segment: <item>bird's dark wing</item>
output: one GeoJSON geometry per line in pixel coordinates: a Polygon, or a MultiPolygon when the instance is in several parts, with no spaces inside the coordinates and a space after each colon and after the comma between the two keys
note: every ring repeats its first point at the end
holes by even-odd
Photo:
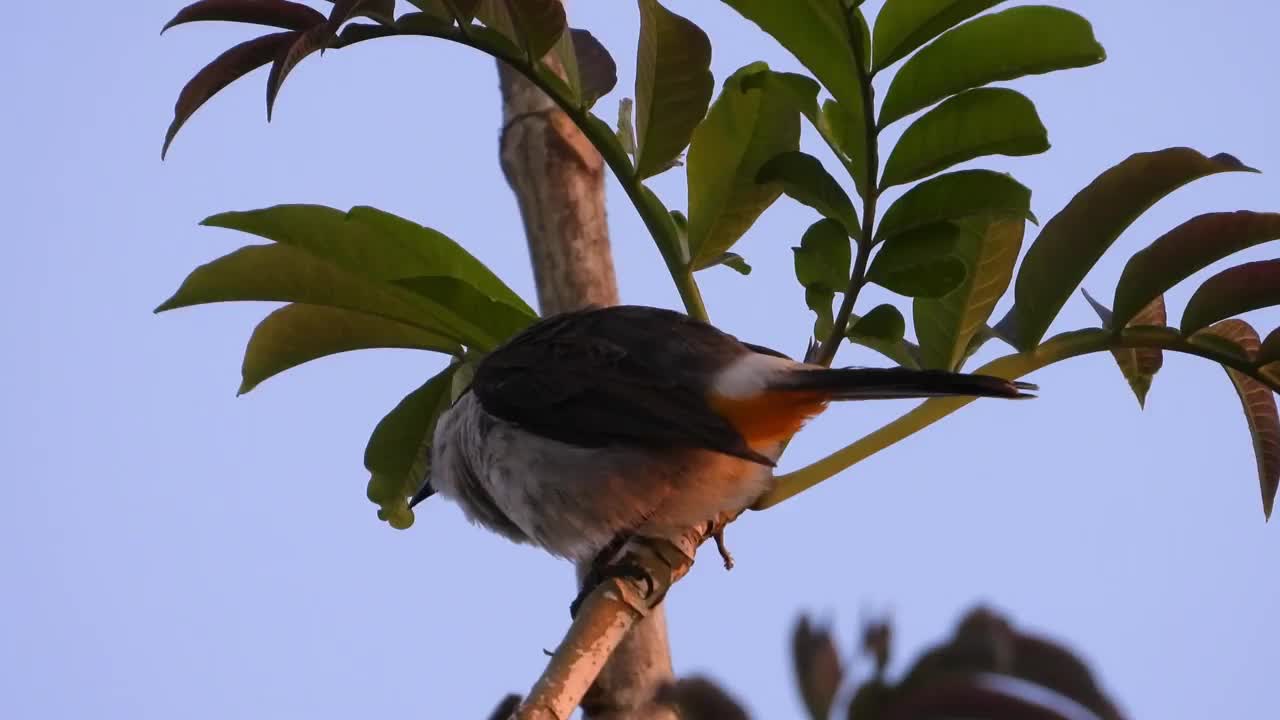
{"type": "Polygon", "coordinates": [[[770,465],[773,461],[751,449],[733,426],[707,404],[708,382],[719,370],[751,350],[731,336],[678,313],[646,307],[620,306],[562,314],[539,322],[490,354],[478,365],[471,388],[487,412],[531,432],[583,448],[629,444],[657,448],[703,448],[770,465]]]}

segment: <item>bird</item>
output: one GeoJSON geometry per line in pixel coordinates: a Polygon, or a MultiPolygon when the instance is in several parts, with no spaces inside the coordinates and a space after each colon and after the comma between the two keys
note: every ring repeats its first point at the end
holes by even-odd
{"type": "Polygon", "coordinates": [[[903,368],[829,368],[792,359],[774,350],[742,341],[712,325],[671,310],[635,305],[618,305],[565,312],[539,320],[490,352],[476,366],[469,386],[439,418],[431,439],[428,469],[410,503],[413,507],[435,493],[458,504],[469,521],[518,543],[529,544],[576,563],[589,562],[596,582],[607,576],[619,550],[629,541],[669,541],[750,507],[773,486],[775,461],[784,443],[834,401],[955,396],[1026,398],[1036,386],[990,376],[903,368]]]}

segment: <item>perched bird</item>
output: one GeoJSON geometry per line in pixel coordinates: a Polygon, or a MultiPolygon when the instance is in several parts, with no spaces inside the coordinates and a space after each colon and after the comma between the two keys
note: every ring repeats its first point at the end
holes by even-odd
{"type": "Polygon", "coordinates": [[[946,396],[1025,397],[1030,385],[987,376],[904,369],[829,369],[792,360],[778,352],[743,342],[711,326],[676,312],[640,306],[614,306],[560,314],[535,323],[484,358],[476,368],[470,388],[441,416],[434,434],[429,473],[412,505],[436,492],[458,503],[470,520],[514,541],[536,545],[560,557],[606,565],[624,541],[635,539],[671,540],[726,513],[742,512],[772,487],[774,460],[783,443],[832,401],[946,396]]]}

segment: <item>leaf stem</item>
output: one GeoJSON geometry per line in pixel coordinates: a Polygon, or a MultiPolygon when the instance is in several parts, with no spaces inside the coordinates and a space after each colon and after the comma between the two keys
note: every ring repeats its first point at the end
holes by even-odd
{"type": "MultiPolygon", "coordinates": [[[[1280,393],[1280,382],[1266,377],[1247,359],[1215,352],[1212,348],[1196,344],[1169,328],[1137,327],[1118,332],[1095,328],[1067,332],[1052,338],[1031,351],[1007,355],[989,362],[974,372],[1013,380],[1052,364],[1083,355],[1123,348],[1155,348],[1198,356],[1221,364],[1261,382],[1280,393]]],[[[953,413],[977,399],[970,397],[933,398],[878,429],[826,457],[800,469],[777,477],[775,488],[752,508],[760,510],[773,506],[839,473],[953,413]]]]}

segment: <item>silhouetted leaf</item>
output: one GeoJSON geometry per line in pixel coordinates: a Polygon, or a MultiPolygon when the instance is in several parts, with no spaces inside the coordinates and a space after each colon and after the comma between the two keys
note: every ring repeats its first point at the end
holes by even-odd
{"type": "Polygon", "coordinates": [[[988,170],[966,170],[941,175],[913,186],[888,208],[882,218],[876,232],[876,242],[881,242],[897,234],[935,223],[977,217],[994,219],[1001,218],[1037,220],[1030,210],[1031,191],[1009,175],[988,170]]]}
{"type": "Polygon", "coordinates": [[[800,130],[800,118],[794,107],[768,83],[749,90],[743,86],[744,79],[769,67],[761,62],[740,69],[728,78],[706,118],[694,132],[687,157],[687,173],[689,192],[689,242],[694,270],[705,267],[730,249],[755,220],[782,192],[780,184],[761,185],[754,181],[763,164],[781,152],[798,149],[800,130]]]}
{"type": "Polygon", "coordinates": [[[204,304],[237,301],[292,302],[331,307],[375,315],[415,326],[483,350],[491,349],[499,341],[489,333],[467,322],[449,310],[408,290],[372,280],[297,248],[277,244],[246,247],[199,267],[189,275],[175,294],[157,308],[156,312],[204,304]]]}
{"type": "Polygon", "coordinates": [[[954,94],[995,82],[1095,64],[1105,60],[1105,52],[1095,39],[1089,22],[1075,13],[1049,6],[1024,6],[977,18],[944,34],[911,58],[896,74],[887,92],[879,118],[879,126],[883,127],[954,94]]]}
{"type": "Polygon", "coordinates": [[[900,311],[894,306],[890,304],[882,304],[875,307],[866,314],[851,323],[847,334],[850,338],[869,339],[876,339],[888,342],[897,342],[904,339],[906,328],[905,319],[900,311]]]}
{"type": "Polygon", "coordinates": [[[426,350],[452,354],[461,353],[461,347],[454,341],[423,329],[377,316],[317,305],[291,304],[270,313],[255,329],[246,347],[242,369],[242,383],[238,393],[247,393],[270,377],[313,360],[349,351],[379,348],[397,348],[426,350]]]}
{"type": "Polygon", "coordinates": [[[801,245],[793,248],[796,276],[802,286],[832,292],[845,292],[851,272],[851,252],[850,241],[839,221],[824,218],[810,226],[802,236],[801,245]]]}
{"type": "Polygon", "coordinates": [[[863,101],[862,89],[855,69],[858,61],[850,41],[851,36],[844,15],[842,3],[837,0],[791,0],[785,3],[774,0],[723,0],[726,4],[759,26],[792,53],[840,103],[849,108],[861,108],[863,101]]]}
{"type": "Polygon", "coordinates": [[[489,720],[508,720],[514,712],[519,706],[522,701],[522,696],[515,694],[510,694],[503,699],[490,715],[489,720]]]}
{"type": "Polygon", "coordinates": [[[997,327],[1003,335],[1021,350],[1029,350],[1039,342],[1067,300],[1088,273],[1121,233],[1158,200],[1193,180],[1217,173],[1250,169],[1228,154],[1210,158],[1188,148],[1171,148],[1162,151],[1136,154],[1103,173],[1073,198],[1066,207],[1047,223],[1022,262],[1015,285],[1015,305],[997,327]]]}
{"type": "Polygon", "coordinates": [[[637,145],[636,174],[641,178],[652,176],[668,168],[689,143],[695,129],[706,114],[714,88],[714,80],[710,70],[711,44],[705,33],[696,25],[683,17],[670,12],[655,0],[639,0],[641,23],[636,72],[636,113],[637,145]]]}
{"type": "Polygon", "coordinates": [[[374,10],[379,18],[386,18],[385,12],[390,5],[391,12],[386,14],[393,14],[394,6],[394,0],[389,3],[384,0],[333,0],[333,7],[327,20],[328,33],[335,36],[339,30],[347,21],[360,14],[367,14],[374,10]]]}
{"type": "MultiPolygon", "coordinates": [[[[1280,481],[1280,419],[1274,394],[1271,389],[1256,380],[1232,369],[1225,368],[1240,398],[1250,431],[1254,447],[1265,518],[1270,518],[1280,481]]],[[[1261,344],[1257,332],[1246,322],[1236,319],[1219,322],[1204,330],[1201,334],[1214,334],[1228,339],[1242,347],[1249,356],[1256,357],[1261,344]]]]}
{"type": "Polygon", "coordinates": [[[829,718],[834,699],[843,679],[843,671],[835,645],[828,628],[812,626],[807,617],[802,616],[793,630],[792,641],[792,658],[798,687],[811,720],[825,720],[829,718]]]}
{"type": "Polygon", "coordinates": [[[998,4],[1003,0],[886,0],[876,19],[873,35],[873,67],[877,72],[894,63],[948,29],[985,10],[998,4]]]}
{"type": "Polygon", "coordinates": [[[1207,214],[1196,217],[1177,227],[1134,255],[1125,268],[1117,285],[1114,304],[1118,322],[1125,322],[1142,306],[1203,268],[1236,252],[1266,242],[1280,239],[1280,214],[1240,211],[1207,214]]]}
{"type": "Polygon", "coordinates": [[[979,88],[950,98],[918,119],[906,129],[886,162],[881,188],[889,187],[926,177],[959,163],[987,155],[1026,156],[1040,153],[1050,149],[1047,133],[1031,101],[1013,90],[996,88],[979,88]]]}
{"type": "Polygon", "coordinates": [[[940,298],[953,291],[964,282],[966,275],[965,263],[953,254],[961,231],[951,223],[940,223],[897,236],[892,242],[886,243],[876,255],[867,273],[868,280],[899,294],[910,297],[940,298]]]}
{"type": "Polygon", "coordinates": [[[600,98],[612,91],[617,83],[617,66],[609,52],[588,30],[572,29],[568,35],[571,39],[578,70],[580,98],[584,107],[590,107],[600,98]]]}
{"type": "Polygon", "coordinates": [[[175,26],[192,22],[211,21],[224,21],[248,23],[278,27],[290,30],[305,30],[325,21],[325,17],[313,8],[303,4],[286,0],[201,0],[182,9],[162,28],[162,33],[175,26]]]}
{"type": "Polygon", "coordinates": [[[203,225],[241,231],[284,244],[295,246],[373,279],[391,281],[420,276],[439,275],[455,277],[470,284],[488,296],[528,313],[534,312],[520,297],[478,260],[454,241],[434,230],[405,219],[370,207],[358,206],[347,212],[317,205],[276,205],[252,211],[222,213],[203,220],[203,225]]]}
{"type": "Polygon", "coordinates": [[[780,154],[769,160],[760,170],[756,178],[759,183],[780,183],[785,193],[797,201],[816,210],[825,217],[840,222],[847,236],[858,238],[861,234],[857,215],[851,200],[838,183],[826,170],[819,159],[800,151],[789,151],[780,154]]]}
{"type": "Polygon", "coordinates": [[[455,362],[407,396],[376,425],[365,450],[364,464],[372,474],[367,491],[368,498],[380,507],[378,517],[400,530],[412,526],[414,515],[407,502],[429,471],[431,437],[440,414],[449,406],[453,376],[460,366],[455,362]]]}
{"type": "Polygon", "coordinates": [[[210,98],[236,80],[252,71],[269,63],[294,42],[299,33],[286,31],[262,36],[233,46],[202,69],[184,86],[175,105],[174,118],[167,131],[162,150],[162,158],[166,155],[170,145],[183,124],[210,98]]]}
{"type": "MultiPolygon", "coordinates": [[[[1163,351],[1156,347],[1124,348],[1113,348],[1112,353],[1123,375],[1133,391],[1141,407],[1145,407],[1145,400],[1152,384],[1154,376],[1163,366],[1163,351]]],[[[1128,322],[1126,326],[1165,326],[1167,322],[1167,313],[1163,295],[1159,295],[1128,322]]],[[[1115,329],[1115,319],[1113,312],[1097,301],[1086,291],[1082,291],[1086,299],[1098,314],[1105,328],[1115,329]]]]}
{"type": "Polygon", "coordinates": [[[278,94],[285,80],[298,63],[311,54],[328,46],[335,37],[327,25],[321,25],[299,33],[290,45],[277,55],[273,63],[267,83],[267,117],[270,122],[278,94]]]}
{"type": "Polygon", "coordinates": [[[1191,297],[1184,312],[1180,326],[1183,335],[1189,335],[1218,321],[1253,310],[1280,305],[1280,260],[1267,260],[1248,263],[1225,270],[1206,280],[1191,297]]]}
{"type": "Polygon", "coordinates": [[[1259,366],[1263,366],[1273,362],[1280,362],[1280,327],[1269,333],[1263,342],[1258,353],[1257,361],[1259,366]]]}
{"type": "Polygon", "coordinates": [[[974,337],[984,325],[1011,282],[1025,231],[1025,220],[996,220],[963,222],[954,253],[968,269],[963,281],[952,291],[940,298],[917,298],[913,304],[914,323],[921,350],[921,360],[924,367],[951,370],[958,369],[966,357],[974,337]]]}
{"type": "Polygon", "coordinates": [[[716,684],[708,679],[699,677],[681,679],[663,686],[657,694],[657,699],[660,703],[677,708],[680,720],[748,720],[749,716],[742,706],[716,684]]]}

